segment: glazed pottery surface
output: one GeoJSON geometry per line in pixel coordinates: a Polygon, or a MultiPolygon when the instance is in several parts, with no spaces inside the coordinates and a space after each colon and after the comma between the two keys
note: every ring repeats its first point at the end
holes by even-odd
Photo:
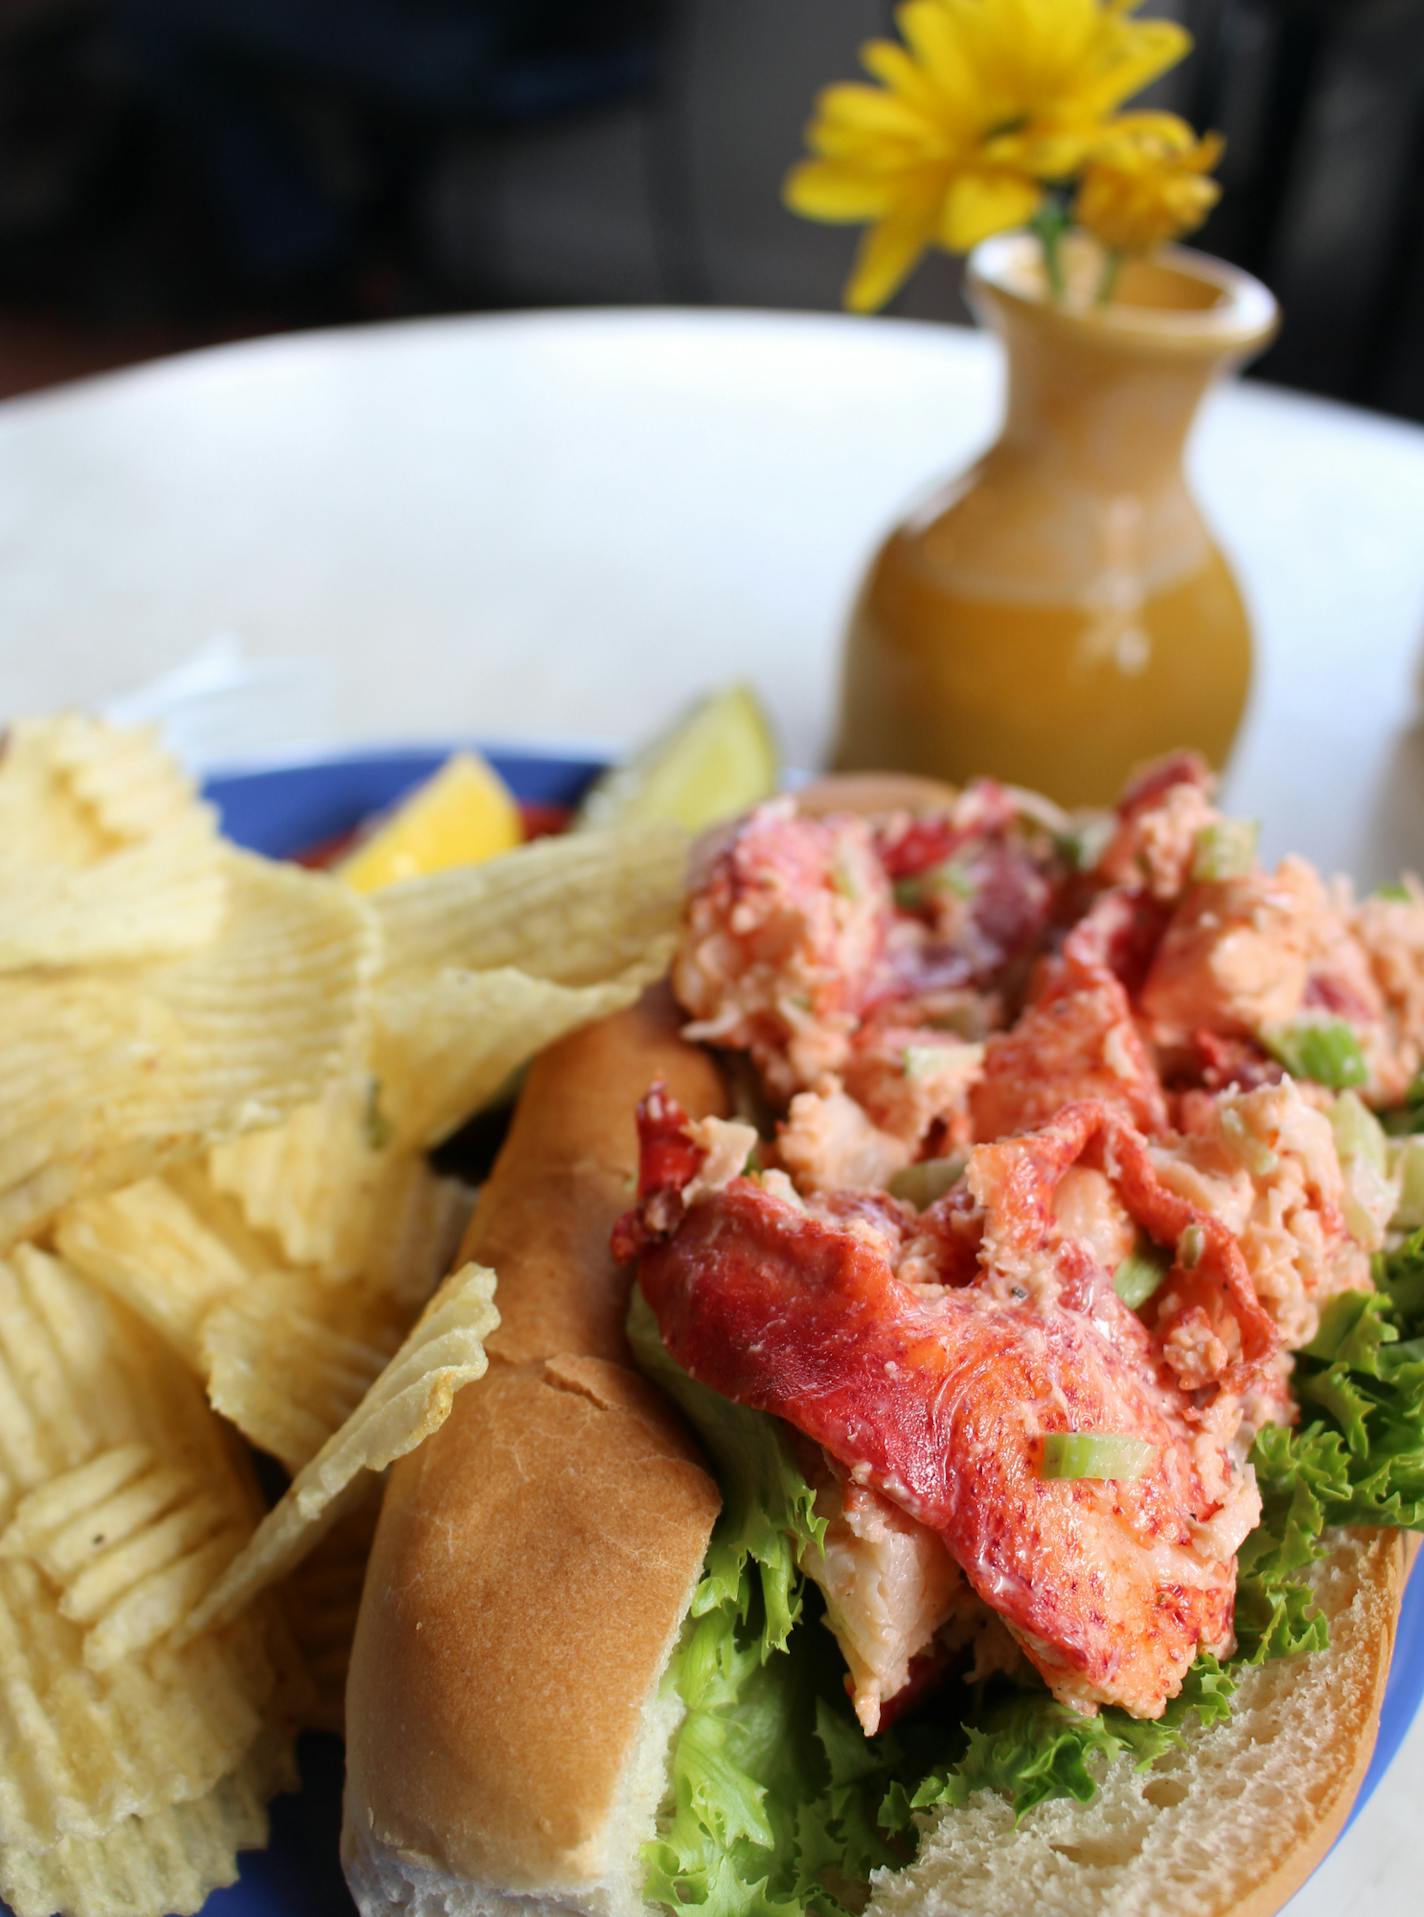
{"type": "Polygon", "coordinates": [[[1111,305],[1092,302],[1098,257],[1087,241],[1066,248],[1069,292],[1062,304],[1048,298],[1037,241],[1024,234],[989,241],[970,261],[970,300],[1007,349],[1008,393],[1002,436],[966,475],[933,493],[887,538],[864,580],[847,641],[836,766],[846,769],[893,766],[956,780],[985,773],[1043,790],[1065,804],[1107,802],[1136,763],[1177,746],[1196,746],[1218,767],[1226,759],[1245,705],[1251,672],[1250,624],[1239,587],[1187,487],[1181,456],[1197,407],[1212,381],[1262,348],[1274,332],[1278,309],[1260,282],[1208,257],[1175,250],[1124,269],[1111,305]]]}

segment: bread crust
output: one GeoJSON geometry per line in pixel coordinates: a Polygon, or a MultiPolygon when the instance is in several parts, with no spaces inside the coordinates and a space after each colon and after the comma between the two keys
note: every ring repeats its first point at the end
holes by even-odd
{"type": "Polygon", "coordinates": [[[846,773],[828,775],[803,787],[793,795],[799,811],[814,816],[847,812],[868,815],[896,811],[932,811],[952,804],[957,790],[948,784],[918,775],[898,773],[846,773]]]}
{"type": "Polygon", "coordinates": [[[498,1270],[501,1324],[490,1344],[491,1371],[478,1389],[461,1394],[441,1431],[391,1471],[368,1571],[347,1684],[347,1855],[374,1844],[460,1879],[515,1892],[595,1894],[627,1861],[608,1856],[648,1707],[686,1614],[721,1500],[689,1437],[664,1400],[631,1367],[623,1334],[628,1282],[607,1249],[611,1226],[630,1200],[637,1159],[633,1106],[658,1074],[693,1111],[723,1110],[722,1083],[709,1057],[681,1041],[671,996],[660,989],[634,1008],[557,1044],[532,1066],[509,1137],[477,1210],[462,1254],[498,1270]]]}
{"type": "Polygon", "coordinates": [[[348,1692],[350,1777],[374,1835],[459,1877],[518,1890],[575,1890],[610,1874],[605,1841],[650,1692],[655,1689],[699,1574],[718,1500],[715,1488],[651,1387],[607,1360],[578,1356],[493,1368],[466,1409],[393,1476],[372,1555],[348,1692]]]}
{"type": "MultiPolygon", "coordinates": [[[[1394,1532],[1373,1538],[1367,1533],[1355,1534],[1364,1598],[1379,1623],[1363,1637],[1353,1656],[1355,1683],[1346,1735],[1335,1742],[1334,1753],[1338,1762],[1330,1790],[1317,1801],[1317,1822],[1246,1897],[1231,1907],[1221,1905],[1206,1917],[1275,1917],[1329,1852],[1349,1817],[1374,1751],[1397,1630],[1399,1609],[1417,1541],[1394,1532]]],[[[1329,1660],[1331,1651],[1315,1654],[1329,1660]]]]}
{"type": "Polygon", "coordinates": [[[561,1354],[584,1354],[626,1366],[630,1363],[624,1330],[630,1277],[616,1266],[608,1246],[612,1225],[631,1203],[638,1162],[635,1107],[654,1079],[661,1076],[684,1108],[696,1115],[726,1112],[726,1092],[711,1055],[681,1038],[681,1015],[667,985],[658,985],[628,1010],[576,1031],[538,1057],[530,1067],[503,1149],[481,1196],[459,1256],[488,1266],[497,1273],[501,1322],[488,1347],[492,1362],[520,1363],[561,1354]]]}

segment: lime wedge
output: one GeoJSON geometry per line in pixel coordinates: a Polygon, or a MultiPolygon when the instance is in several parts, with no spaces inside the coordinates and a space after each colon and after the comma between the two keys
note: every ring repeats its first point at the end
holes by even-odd
{"type": "Polygon", "coordinates": [[[702,698],[665,731],[638,750],[631,758],[602,775],[591,787],[575,820],[576,828],[605,827],[668,820],[695,831],[745,810],[775,790],[779,772],[776,746],[767,716],[752,689],[739,684],[702,698]]]}

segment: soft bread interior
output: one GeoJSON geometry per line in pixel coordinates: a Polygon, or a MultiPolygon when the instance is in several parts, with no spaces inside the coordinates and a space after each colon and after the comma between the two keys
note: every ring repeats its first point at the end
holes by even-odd
{"type": "Polygon", "coordinates": [[[1091,1806],[1056,1800],[1027,1813],[1017,1825],[1007,1801],[987,1791],[928,1825],[913,1869],[878,1876],[868,1917],[1020,1917],[1033,1910],[1058,1917],[1159,1917],[1166,1911],[1199,1917],[1272,1917],[1325,1854],[1347,1816],[1370,1758],[1393,1643],[1403,1572],[1403,1551],[1397,1533],[1344,1537],[1314,1573],[1318,1601],[1331,1621],[1331,1644],[1324,1653],[1277,1661],[1238,1674],[1232,1717],[1140,1774],[1127,1762],[1111,1768],[1091,1806]]]}

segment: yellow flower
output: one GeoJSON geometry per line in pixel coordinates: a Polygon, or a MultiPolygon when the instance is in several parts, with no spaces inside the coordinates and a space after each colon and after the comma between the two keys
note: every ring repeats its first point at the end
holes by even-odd
{"type": "Polygon", "coordinates": [[[1113,253],[1143,254],[1198,227],[1220,197],[1220,185],[1206,176],[1219,160],[1224,144],[1220,136],[1211,133],[1198,140],[1187,124],[1170,114],[1140,114],[1112,123],[1083,175],[1075,206],[1076,220],[1113,253]]]}
{"type": "Polygon", "coordinates": [[[992,233],[1028,222],[1041,204],[1043,183],[1073,174],[1100,138],[1105,118],[1184,55],[1192,43],[1183,29],[1168,21],[1136,22],[1128,18],[1140,0],[909,0],[895,16],[904,44],[874,40],[862,50],[862,64],[880,87],[848,83],[823,92],[806,139],[815,157],[792,170],[785,185],[786,202],[795,211],[815,219],[869,224],[845,298],[853,310],[874,311],[893,295],[930,244],[965,252],[992,233]]]}

